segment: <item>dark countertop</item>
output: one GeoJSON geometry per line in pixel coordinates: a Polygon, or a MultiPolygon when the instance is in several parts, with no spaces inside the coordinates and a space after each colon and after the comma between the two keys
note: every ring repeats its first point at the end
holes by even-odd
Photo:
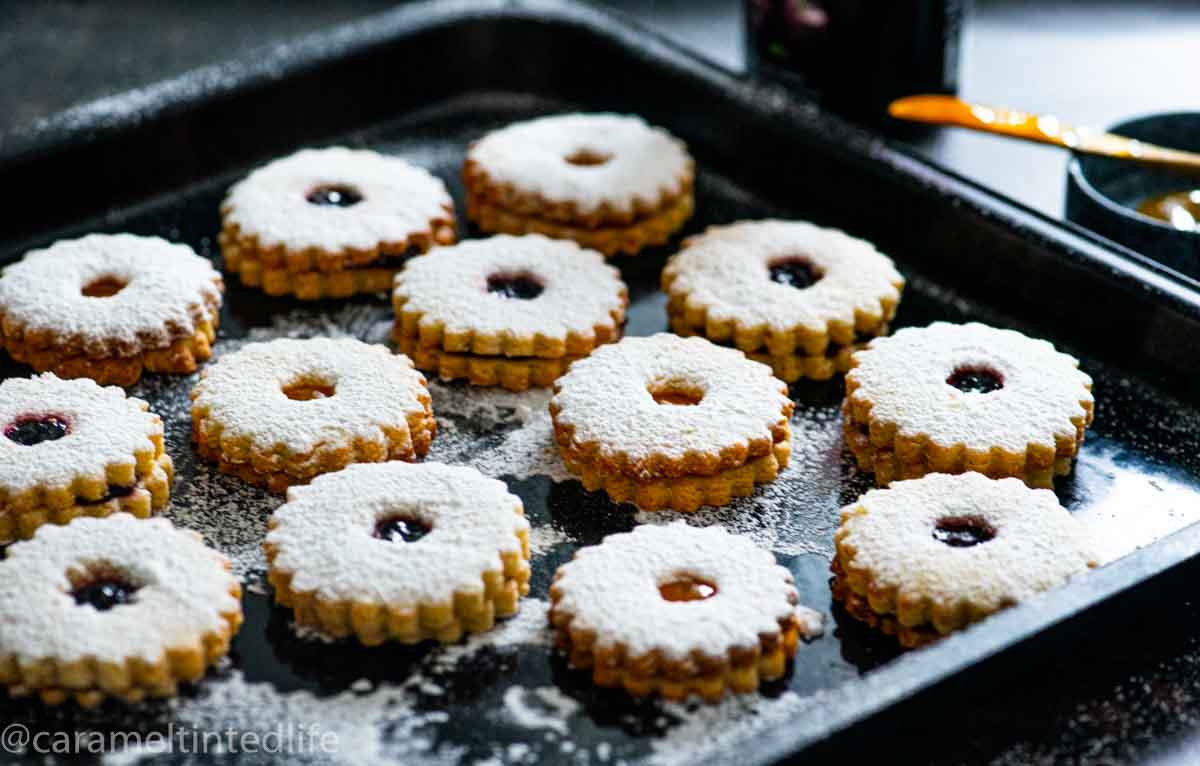
{"type": "MultiPolygon", "coordinates": [[[[890,733],[888,761],[944,764],[1117,763],[1190,764],[1200,760],[1200,606],[1177,597],[1102,634],[1081,636],[1075,651],[1030,666],[1028,672],[971,687],[958,712],[927,723],[930,727],[890,733]]],[[[316,1],[166,4],[137,0],[120,5],[46,0],[36,4],[6,0],[0,4],[0,150],[4,132],[82,102],[135,87],[384,8],[385,0],[316,1]]],[[[965,34],[961,93],[972,99],[1057,114],[1080,123],[1102,124],[1136,113],[1200,107],[1193,84],[1200,33],[1200,4],[1176,2],[1050,2],[978,0],[965,34]]],[[[932,159],[1053,216],[1061,216],[1065,155],[1055,150],[956,131],[934,131],[917,144],[932,159]]],[[[609,0],[614,5],[726,66],[741,68],[743,48],[736,0],[609,0]]]]}

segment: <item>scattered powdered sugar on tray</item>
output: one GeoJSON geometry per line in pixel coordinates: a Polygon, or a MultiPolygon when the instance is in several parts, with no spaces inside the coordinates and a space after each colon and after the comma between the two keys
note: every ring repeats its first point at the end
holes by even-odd
{"type": "Polygon", "coordinates": [[[282,723],[293,735],[288,760],[309,755],[314,761],[353,764],[388,762],[410,764],[453,764],[459,762],[461,751],[447,744],[436,748],[433,736],[423,730],[449,719],[445,711],[416,709],[408,685],[382,685],[364,694],[350,691],[327,697],[319,697],[305,690],[280,694],[269,684],[247,682],[239,670],[225,678],[207,684],[201,696],[195,699],[177,701],[175,712],[179,724],[203,731],[274,732],[282,723]]]}
{"type": "Polygon", "coordinates": [[[435,672],[446,672],[452,670],[458,663],[474,655],[485,647],[501,647],[519,645],[548,646],[550,638],[548,628],[548,602],[532,598],[525,598],[520,601],[520,608],[517,615],[505,620],[498,621],[495,629],[484,633],[472,634],[462,643],[443,647],[433,657],[429,668],[435,672]]]}
{"type": "Polygon", "coordinates": [[[829,511],[831,505],[840,506],[842,463],[842,440],[840,415],[836,410],[810,408],[798,403],[791,421],[792,449],[789,464],[774,481],[758,486],[750,497],[737,498],[727,506],[705,507],[694,513],[662,511],[640,512],[634,517],[639,524],[667,524],[680,520],[699,526],[723,525],[730,532],[748,536],[760,546],[781,555],[816,554],[826,557],[833,556],[833,534],[839,523],[839,515],[829,511]]]}
{"type": "Polygon", "coordinates": [[[529,537],[531,555],[536,556],[544,554],[557,545],[570,542],[572,538],[568,533],[550,524],[540,524],[531,526],[529,537]]]}
{"type": "MultiPolygon", "coordinates": [[[[346,691],[323,697],[304,690],[280,693],[271,684],[248,681],[240,670],[231,670],[204,683],[195,698],[180,697],[169,703],[177,726],[201,732],[254,732],[262,736],[283,730],[288,737],[288,760],[338,764],[395,763],[407,766],[460,764],[466,750],[439,740],[430,728],[449,721],[449,713],[420,704],[420,696],[437,696],[442,690],[436,679],[454,673],[459,665],[487,647],[543,645],[548,641],[546,626],[547,602],[525,598],[516,617],[499,622],[494,630],[472,636],[462,644],[436,648],[402,684],[374,683],[364,679],[353,682],[346,691]]],[[[533,690],[533,698],[543,705],[540,714],[560,726],[579,705],[553,688],[533,690]]],[[[113,753],[105,762],[128,764],[157,753],[145,749],[113,753]]]]}
{"type": "Polygon", "coordinates": [[[522,686],[516,685],[506,690],[503,698],[506,716],[521,727],[532,729],[547,729],[564,736],[569,733],[567,720],[581,709],[580,703],[562,693],[556,686],[545,686],[528,689],[522,686]]]}
{"type": "Polygon", "coordinates": [[[526,478],[537,475],[544,475],[556,482],[566,481],[573,478],[564,465],[554,439],[551,419],[548,411],[543,409],[534,412],[527,422],[507,435],[502,443],[493,448],[485,450],[472,457],[469,462],[482,472],[493,476],[510,475],[516,478],[526,478]]]}
{"type": "Polygon", "coordinates": [[[270,325],[250,329],[246,337],[247,342],[264,341],[278,338],[353,337],[368,343],[386,344],[391,332],[393,318],[390,304],[381,300],[361,303],[350,303],[332,312],[313,309],[297,309],[281,316],[274,317],[270,325]]]}
{"type": "Polygon", "coordinates": [[[722,702],[715,704],[702,704],[693,702],[663,703],[663,713],[680,721],[665,736],[652,740],[652,753],[646,761],[653,766],[685,766],[722,751],[726,752],[743,745],[756,734],[785,724],[790,720],[819,706],[823,695],[819,693],[804,698],[788,690],[776,698],[769,698],[756,693],[727,696],[722,702]]]}
{"type": "Polygon", "coordinates": [[[177,475],[165,515],[175,523],[202,533],[207,543],[219,549],[230,561],[233,573],[245,581],[265,571],[266,561],[260,545],[266,533],[266,520],[283,499],[251,486],[234,477],[221,474],[214,465],[202,460],[193,453],[191,444],[190,391],[198,376],[191,375],[183,378],[168,376],[148,376],[130,390],[130,394],[152,402],[152,410],[163,418],[166,433],[167,451],[175,459],[177,475]]]}
{"type": "Polygon", "coordinates": [[[434,381],[429,383],[434,414],[438,421],[439,433],[432,446],[428,459],[471,465],[486,475],[494,477],[508,476],[521,479],[544,474],[556,482],[572,478],[561,461],[553,436],[552,424],[547,407],[551,394],[550,389],[536,389],[515,393],[497,388],[482,388],[434,381]],[[497,435],[499,441],[485,440],[480,450],[481,437],[497,435]]]}
{"type": "Polygon", "coordinates": [[[799,630],[801,638],[805,640],[812,640],[821,636],[824,632],[824,623],[825,619],[823,613],[809,607],[800,605],[795,608],[795,615],[799,622],[799,630]]]}

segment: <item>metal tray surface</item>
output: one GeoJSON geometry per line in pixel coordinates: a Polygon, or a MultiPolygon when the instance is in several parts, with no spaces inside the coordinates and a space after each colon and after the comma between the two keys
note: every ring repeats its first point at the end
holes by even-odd
{"type": "MultiPolygon", "coordinates": [[[[831,605],[827,580],[839,507],[872,486],[842,451],[838,410],[842,380],[794,385],[793,462],[779,479],[729,507],[690,514],[643,514],[584,491],[555,460],[542,391],[516,394],[431,382],[440,430],[429,459],[472,464],[503,479],[521,496],[534,529],[533,589],[520,614],[493,632],[452,647],[363,647],[302,634],[270,599],[259,546],[269,514],[281,501],[197,461],[191,446],[187,393],[196,377],[150,376],[130,390],[163,416],[178,475],[167,516],[196,530],[229,555],[244,580],[246,620],[227,663],[176,701],[80,711],[0,698],[0,716],[48,732],[267,732],[291,726],[291,752],[240,754],[245,763],[291,760],[413,763],[502,762],[769,762],[805,749],[1015,645],[1071,630],[1084,611],[1189,559],[1200,542],[1198,528],[1182,529],[1200,516],[1200,398],[1195,387],[1200,306],[1188,280],[1006,201],[768,87],[732,76],[606,14],[569,2],[422,3],[302,42],[258,61],[200,72],[124,101],[106,101],[0,145],[7,188],[75,166],[82,181],[64,192],[66,213],[26,204],[0,227],[0,262],[17,258],[28,246],[92,230],[129,231],[179,240],[216,259],[217,206],[227,186],[254,163],[310,143],[366,146],[406,157],[446,179],[463,211],[458,170],[467,142],[509,121],[572,109],[634,111],[684,137],[698,161],[697,212],[684,234],[718,223],[773,216],[806,218],[873,239],[909,278],[896,325],[977,320],[1047,338],[1079,358],[1094,379],[1098,413],[1073,475],[1056,484],[1061,501],[1095,530],[1110,563],[1090,575],[923,650],[905,654],[831,605]],[[599,690],[546,645],[546,590],[556,566],[606,534],[679,518],[749,534],[794,572],[802,603],[826,613],[825,634],[802,647],[785,679],[715,706],[630,700],[623,692],[599,690]],[[337,752],[322,752],[305,733],[335,735],[337,752]]],[[[386,343],[392,312],[385,296],[312,304],[266,298],[229,280],[216,354],[229,353],[248,339],[343,334],[386,343]]],[[[666,331],[665,298],[656,288],[668,247],[616,261],[630,289],[629,334],[666,331]]],[[[176,747],[176,752],[136,754],[167,763],[210,759],[176,747]]],[[[5,359],[0,376],[29,374],[5,359]]]]}

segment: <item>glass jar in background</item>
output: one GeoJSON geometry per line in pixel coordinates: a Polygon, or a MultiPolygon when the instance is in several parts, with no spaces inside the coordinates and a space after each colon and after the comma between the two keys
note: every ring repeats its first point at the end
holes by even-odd
{"type": "Polygon", "coordinates": [[[915,93],[954,93],[957,89],[958,58],[965,0],[744,0],[748,63],[752,70],[800,89],[826,107],[860,121],[882,124],[886,119],[886,105],[895,98],[915,93]]]}

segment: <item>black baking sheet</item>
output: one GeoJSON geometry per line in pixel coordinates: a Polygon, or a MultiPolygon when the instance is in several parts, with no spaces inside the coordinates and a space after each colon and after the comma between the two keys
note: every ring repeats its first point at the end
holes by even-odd
{"type": "MultiPolygon", "coordinates": [[[[545,392],[515,395],[452,384],[432,384],[440,431],[430,459],[469,463],[503,477],[523,500],[534,530],[533,590],[520,615],[492,633],[455,647],[365,648],[296,633],[286,611],[271,606],[258,548],[269,512],[280,502],[194,459],[186,394],[196,377],[151,376],[130,390],[163,415],[178,475],[168,515],[227,552],[244,578],[246,619],[228,663],[176,702],[49,711],[23,700],[0,700],[0,715],[40,731],[152,732],[171,741],[174,753],[155,752],[155,741],[133,755],[167,763],[224,759],[247,742],[203,744],[188,732],[280,733],[288,752],[241,753],[242,761],[453,763],[618,762],[768,761],[811,744],[1191,556],[1199,536],[1193,528],[1136,551],[1200,517],[1200,410],[1192,366],[1200,314],[1188,282],[1030,213],[816,112],[776,90],[738,80],[589,8],[567,3],[426,3],[342,29],[216,76],[203,72],[144,95],[138,104],[109,103],[104,118],[53,123],[7,146],[6,179],[61,172],[65,157],[88,171],[63,202],[72,215],[40,209],[5,221],[4,260],[59,236],[100,230],[162,235],[214,258],[220,196],[251,164],[307,144],[344,143],[402,155],[445,179],[463,210],[458,172],[466,143],[490,129],[524,117],[575,109],[637,111],[686,139],[698,161],[697,210],[685,233],[744,218],[801,217],[870,237],[909,278],[895,326],[975,319],[1049,339],[1079,358],[1095,380],[1097,416],[1073,475],[1056,485],[1060,501],[1094,528],[1112,565],[933,647],[901,657],[894,644],[848,619],[830,603],[827,577],[839,507],[871,486],[843,453],[840,437],[841,380],[794,385],[793,462],[781,478],[728,508],[704,510],[687,520],[748,533],[794,572],[802,602],[826,614],[826,633],[802,647],[786,679],[716,706],[633,701],[619,691],[598,690],[548,649],[543,625],[547,583],[557,565],[606,534],[681,516],[640,514],[561,478],[545,422],[545,392]],[[335,752],[322,752],[319,735],[336,736],[335,752]]],[[[265,298],[230,281],[216,354],[228,353],[249,338],[346,334],[385,343],[392,313],[386,296],[313,304],[265,298]]],[[[631,290],[630,335],[666,330],[665,300],[656,283],[669,246],[616,262],[631,290]]],[[[28,374],[5,360],[0,375],[28,374]]]]}

